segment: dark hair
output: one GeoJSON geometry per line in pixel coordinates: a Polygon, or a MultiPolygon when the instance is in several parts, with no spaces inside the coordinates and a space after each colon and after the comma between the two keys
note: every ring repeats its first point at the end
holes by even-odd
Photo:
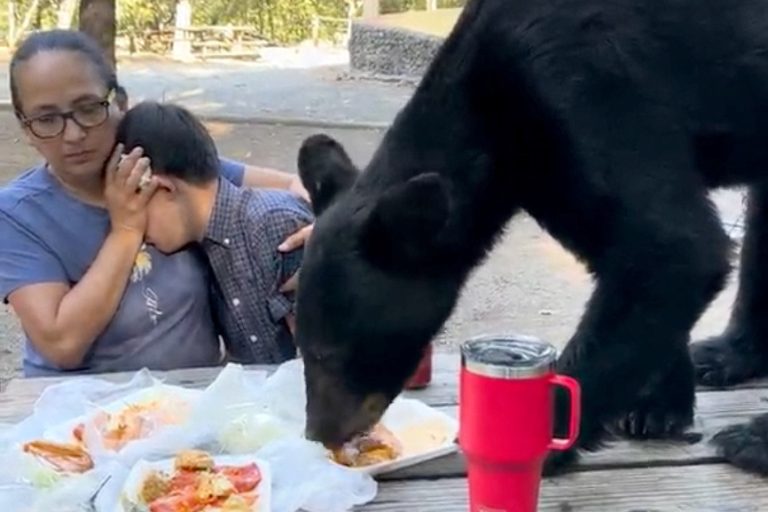
{"type": "Polygon", "coordinates": [[[67,51],[76,52],[84,56],[93,64],[108,90],[115,92],[118,103],[125,104],[127,97],[126,91],[118,84],[115,71],[106,58],[103,51],[94,39],[82,32],[74,30],[55,29],[33,33],[25,39],[13,54],[9,68],[9,78],[12,104],[18,117],[21,112],[21,104],[15,78],[15,70],[18,65],[30,59],[39,53],[47,51],[67,51]]]}
{"type": "Polygon", "coordinates": [[[152,170],[158,174],[166,174],[193,184],[204,184],[219,178],[219,163],[217,151],[214,141],[205,127],[194,115],[181,106],[150,101],[144,101],[131,108],[124,116],[118,127],[116,138],[118,143],[124,144],[124,151],[128,152],[137,146],[141,146],[146,156],[150,158],[152,170]]]}

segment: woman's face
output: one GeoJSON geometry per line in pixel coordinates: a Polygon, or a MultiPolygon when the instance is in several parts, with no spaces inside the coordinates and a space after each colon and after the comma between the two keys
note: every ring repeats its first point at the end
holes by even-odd
{"type": "Polygon", "coordinates": [[[53,50],[38,53],[16,66],[15,77],[21,112],[27,120],[38,119],[35,125],[24,128],[31,145],[40,153],[59,176],[76,180],[88,179],[100,174],[114,147],[116,129],[122,114],[114,102],[107,108],[98,103],[106,100],[109,93],[94,64],[82,53],[66,50],[53,50]],[[92,127],[80,127],[72,118],[66,119],[62,132],[49,138],[38,136],[55,132],[55,124],[61,122],[54,114],[77,111],[78,119],[86,120],[85,125],[98,124],[92,127]],[[107,116],[102,122],[105,107],[107,116]]]}

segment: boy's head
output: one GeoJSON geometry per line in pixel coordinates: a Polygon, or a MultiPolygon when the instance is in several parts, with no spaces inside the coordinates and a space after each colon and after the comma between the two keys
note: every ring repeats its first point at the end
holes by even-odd
{"type": "Polygon", "coordinates": [[[199,217],[200,207],[198,199],[219,178],[219,161],[214,141],[202,123],[184,108],[176,105],[146,101],[136,105],[126,113],[117,130],[117,142],[124,144],[124,151],[128,152],[137,146],[142,147],[146,156],[150,159],[152,171],[160,185],[148,206],[147,240],[164,252],[175,252],[199,237],[201,227],[199,217]]]}

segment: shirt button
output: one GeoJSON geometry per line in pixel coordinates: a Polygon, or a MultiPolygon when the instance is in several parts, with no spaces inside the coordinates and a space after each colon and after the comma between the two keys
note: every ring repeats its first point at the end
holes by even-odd
{"type": "Polygon", "coordinates": [[[224,240],[224,244],[227,245],[231,244],[230,243],[230,239],[229,238],[225,238],[224,240]]]}
{"type": "Polygon", "coordinates": [[[237,298],[234,298],[232,301],[233,305],[235,306],[239,306],[240,302],[241,301],[237,298]]]}
{"type": "Polygon", "coordinates": [[[250,341],[254,343],[257,342],[258,339],[257,336],[253,335],[250,336],[250,341]]]}

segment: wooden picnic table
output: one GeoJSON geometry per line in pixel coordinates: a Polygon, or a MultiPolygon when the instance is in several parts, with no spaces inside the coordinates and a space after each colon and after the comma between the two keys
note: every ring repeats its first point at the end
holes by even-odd
{"type": "MultiPolygon", "coordinates": [[[[177,26],[144,31],[141,35],[149,47],[157,47],[165,51],[171,51],[174,44],[181,43],[188,45],[190,53],[203,57],[253,57],[258,56],[258,50],[268,43],[254,26],[214,25],[196,25],[194,26],[177,26]]],[[[139,37],[138,33],[132,36],[139,37]]]]}
{"type": "MultiPolygon", "coordinates": [[[[730,390],[698,390],[695,431],[703,433],[704,439],[694,444],[679,442],[646,442],[615,441],[608,449],[585,455],[575,471],[559,477],[543,480],[539,512],[656,512],[679,511],[702,512],[747,512],[768,511],[768,480],[753,476],[730,466],[717,457],[708,442],[712,435],[725,425],[744,421],[768,409],[768,383],[756,382],[730,390]]],[[[468,510],[464,459],[460,454],[453,454],[381,477],[378,494],[375,500],[359,510],[395,512],[412,511],[456,512],[468,510]]],[[[406,392],[407,396],[420,399],[453,415],[457,414],[457,387],[459,358],[457,354],[436,353],[434,362],[433,384],[425,390],[406,392]]],[[[45,387],[64,380],[60,378],[12,379],[0,397],[0,422],[16,422],[31,413],[35,401],[45,387]]],[[[204,387],[217,376],[222,368],[203,368],[152,373],[169,383],[197,388],[204,387]]],[[[113,381],[127,381],[133,373],[95,375],[113,381]]],[[[273,368],[253,367],[256,371],[273,368]]]]}

